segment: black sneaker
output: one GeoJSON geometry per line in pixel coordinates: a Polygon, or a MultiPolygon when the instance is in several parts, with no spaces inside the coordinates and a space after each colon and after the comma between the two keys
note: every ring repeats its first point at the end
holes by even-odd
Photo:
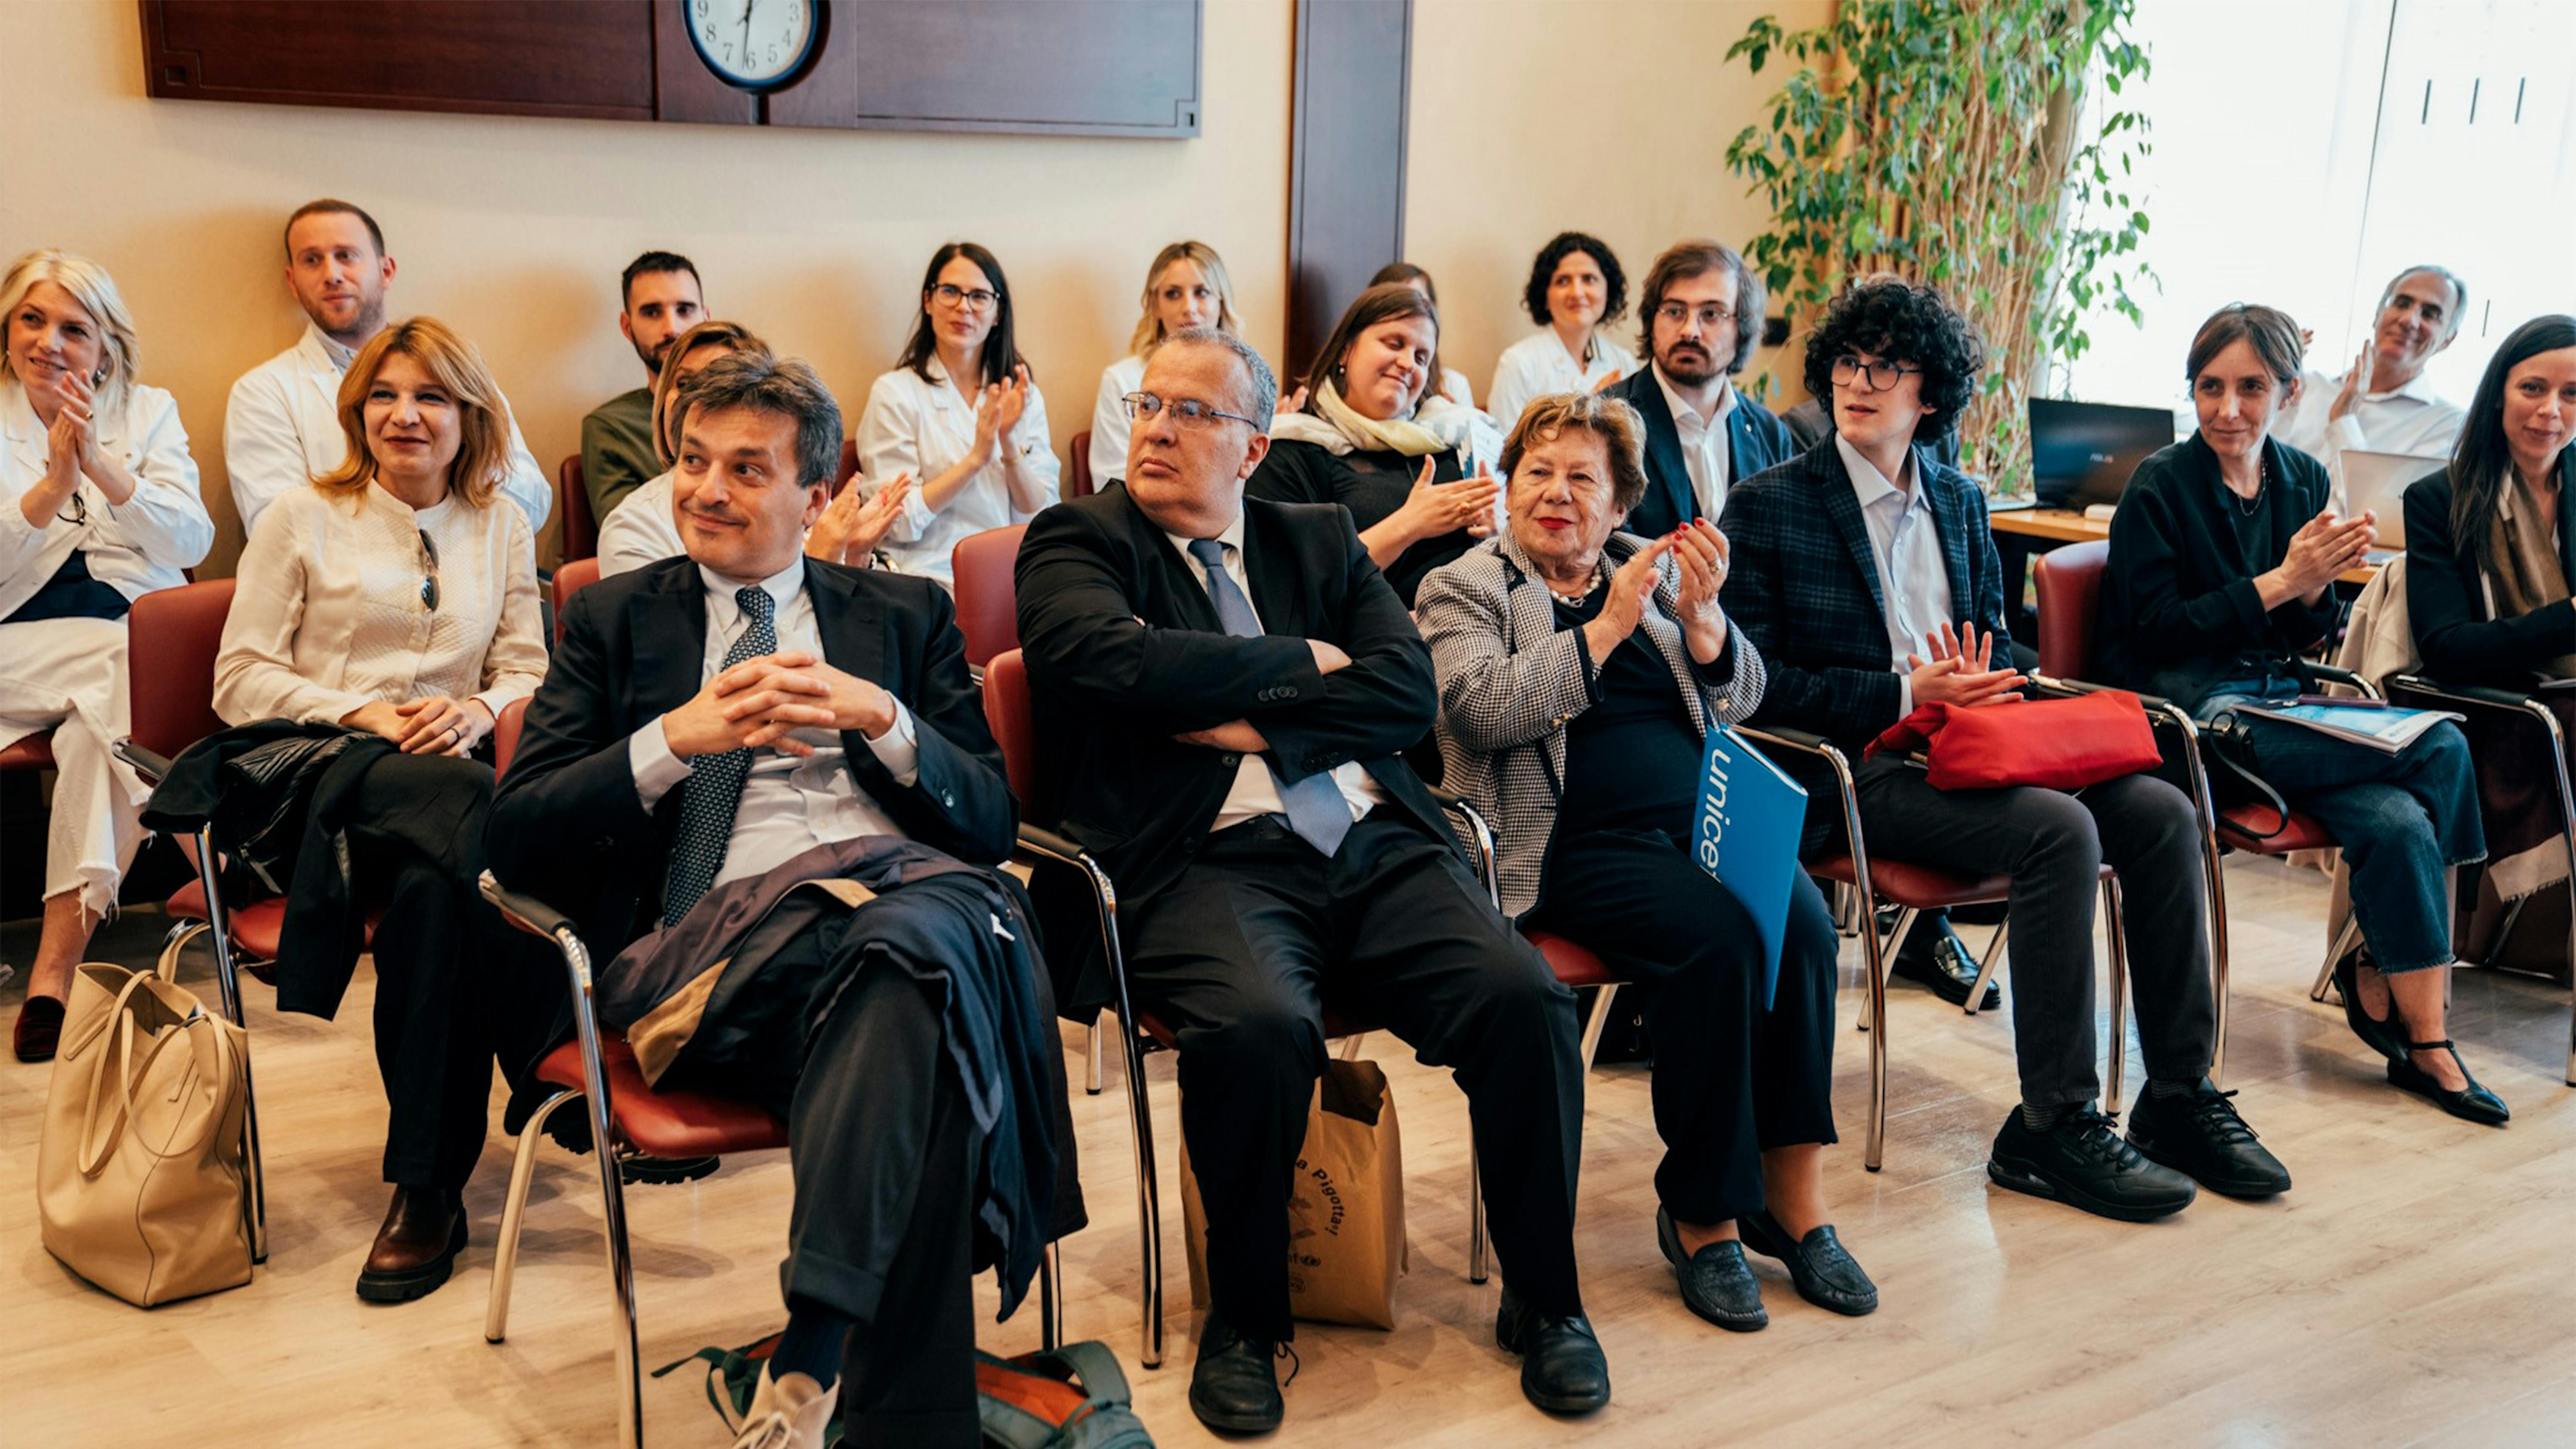
{"type": "Polygon", "coordinates": [[[2235,1198],[2261,1198],[2285,1193],[2292,1186],[2289,1173],[2272,1153],[2259,1145],[2256,1134],[2232,1106],[2233,1091],[2221,1092],[2205,1076],[2187,1093],[2173,1097],[2158,1096],[2151,1087],[2130,1110],[2126,1141],[2147,1159],[2186,1174],[2213,1191],[2235,1198]]]}
{"type": "Polygon", "coordinates": [[[2051,1129],[2038,1132],[2026,1126],[2018,1108],[2010,1115],[1994,1142],[1988,1167],[1990,1179],[2002,1187],[2068,1204],[2104,1217],[2133,1222],[2153,1221],[2184,1209],[2195,1199],[2197,1190],[2191,1178],[2171,1168],[2150,1162],[2116,1135],[2114,1120],[2089,1104],[2073,1109],[2051,1129]]]}

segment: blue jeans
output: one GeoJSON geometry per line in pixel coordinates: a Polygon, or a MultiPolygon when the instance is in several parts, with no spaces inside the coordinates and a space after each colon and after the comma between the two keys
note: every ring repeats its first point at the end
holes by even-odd
{"type": "MultiPolygon", "coordinates": [[[[2340,843],[2351,872],[2350,900],[2378,970],[2389,976],[2447,965],[2454,959],[2443,869],[2483,859],[2486,852],[2469,747],[2455,723],[2441,721],[2397,754],[2337,739],[2301,726],[2241,715],[2251,732],[2257,772],[2292,805],[2321,821],[2340,843]]],[[[2245,697],[2237,694],[2204,701],[2204,718],[2245,697]]]]}

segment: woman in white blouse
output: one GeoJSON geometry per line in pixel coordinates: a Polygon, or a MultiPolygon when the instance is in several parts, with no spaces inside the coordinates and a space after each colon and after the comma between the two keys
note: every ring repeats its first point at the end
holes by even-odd
{"type": "Polygon", "coordinates": [[[1553,238],[1536,256],[1524,293],[1524,307],[1543,330],[1507,348],[1499,357],[1487,401],[1489,414],[1506,430],[1534,398],[1547,394],[1595,392],[1619,380],[1637,367],[1637,358],[1603,333],[1602,324],[1620,318],[1627,306],[1627,280],[1614,254],[1595,237],[1567,231],[1553,238]]]}
{"type": "Polygon", "coordinates": [[[872,497],[900,475],[920,480],[880,548],[898,571],[929,576],[951,588],[951,554],[958,541],[977,532],[1025,522],[1058,498],[1059,463],[1054,455],[1042,397],[1015,343],[1014,310],[1007,281],[992,253],[976,243],[943,244],[925,273],[918,317],[896,368],[875,380],[857,432],[864,493],[872,497]]]}
{"type": "MultiPolygon", "coordinates": [[[[492,1060],[504,1041],[528,1026],[504,1003],[530,985],[505,967],[507,942],[474,890],[494,773],[473,756],[508,704],[535,691],[546,668],[531,536],[522,510],[496,504],[509,461],[509,420],[492,377],[473,348],[436,320],[416,317],[388,328],[359,352],[343,379],[337,407],[349,460],[264,509],[249,538],[216,666],[214,708],[229,725],[272,719],[340,725],[389,739],[399,750],[365,772],[358,817],[383,828],[348,828],[352,904],[381,913],[373,940],[377,1056],[390,1107],[384,1170],[394,1198],[357,1284],[360,1297],[390,1303],[420,1297],[444,1282],[465,1233],[461,1192],[484,1142],[492,1060]],[[428,847],[397,827],[412,817],[436,820],[447,839],[428,847]]],[[[280,1001],[292,985],[281,961],[280,1001]]]]}
{"type": "Polygon", "coordinates": [[[197,472],[171,395],[136,381],[137,342],[130,316],[109,274],[94,262],[53,249],[20,256],[0,278],[5,350],[0,350],[0,748],[50,728],[58,778],[50,811],[42,928],[12,1042],[18,1060],[43,1061],[55,1053],[70,976],[96,926],[113,908],[119,881],[142,838],[137,819],[146,790],[109,747],[128,731],[125,613],[133,597],[179,583],[210,547],[214,527],[199,497],[197,472]]]}
{"type": "Polygon", "coordinates": [[[1240,321],[1230,277],[1214,248],[1196,240],[1169,244],[1155,255],[1141,301],[1141,314],[1131,341],[1131,354],[1104,368],[1091,421],[1088,461],[1095,488],[1123,477],[1127,458],[1130,424],[1124,398],[1140,389],[1147,359],[1165,338],[1181,330],[1206,327],[1239,337],[1240,321]]]}

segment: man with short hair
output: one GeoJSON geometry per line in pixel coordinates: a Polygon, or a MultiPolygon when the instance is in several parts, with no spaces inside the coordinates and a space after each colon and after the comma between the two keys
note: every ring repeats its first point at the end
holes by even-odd
{"type": "Polygon", "coordinates": [[[2332,378],[2312,367],[2274,424],[2272,438],[2320,459],[2328,468],[2334,504],[2339,513],[2346,504],[2342,455],[2348,449],[2446,459],[2465,424],[2462,409],[2432,394],[2422,378],[2427,363],[2455,340],[2468,305],[2464,282],[2446,268],[2426,263],[2399,273],[2384,288],[2368,339],[2345,372],[2332,378]]]}
{"type": "MultiPolygon", "coordinates": [[[[1285,1412],[1273,1357],[1291,1337],[1287,1204],[1311,1101],[1326,1061],[1322,1002],[1329,992],[1415,1046],[1422,1062],[1450,1066],[1468,1097],[1484,1195],[1505,1280],[1496,1330],[1499,1345],[1523,1356],[1523,1393],[1552,1412],[1587,1412],[1609,1401],[1607,1365],[1582,1309],[1571,1239],[1583,1104],[1573,997],[1494,908],[1437,805],[1401,754],[1427,734],[1438,704],[1428,648],[1339,506],[1247,500],[1243,487],[1267,451],[1277,384],[1256,352],[1230,335],[1193,328],[1158,347],[1127,407],[1134,421],[1124,482],[1043,511],[1029,526],[1016,568],[1018,620],[1041,738],[1053,751],[1054,818],[1115,877],[1130,990],[1177,1034],[1183,1135],[1207,1211],[1210,1295],[1189,1397],[1203,1423],[1236,1434],[1276,1428],[1285,1412]]],[[[1105,962],[1058,952],[1059,993],[1077,1017],[1110,996],[1105,962]]],[[[1087,913],[1058,872],[1040,872],[1041,898],[1087,913]]]]}
{"type": "Polygon", "coordinates": [[[789,1316],[736,1444],[764,1449],[819,1449],[839,1401],[847,1445],[973,1446],[979,1443],[971,1272],[999,1264],[1005,1313],[1022,1298],[1048,1238],[1081,1225],[1060,1044],[1022,893],[997,867],[1015,845],[1016,814],[947,593],[929,580],[854,569],[804,556],[801,539],[830,499],[841,439],[840,410],[807,364],[737,351],[695,378],[682,422],[673,503],[686,554],[584,588],[565,609],[561,639],[495,803],[488,845],[495,877],[570,913],[595,952],[602,1019],[629,1035],[648,1078],[751,1099],[787,1119],[795,1187],[782,1285],[789,1316]]]}
{"type": "Polygon", "coordinates": [[[664,471],[651,431],[653,386],[668,351],[678,337],[706,318],[699,277],[689,258],[672,252],[649,249],[629,264],[622,275],[619,329],[646,371],[645,384],[602,403],[582,419],[581,452],[585,488],[594,520],[603,525],[627,494],[664,471]]]}
{"type": "MultiPolygon", "coordinates": [[[[323,198],[295,209],[284,228],[285,277],[309,324],[296,344],[242,375],[230,390],[223,439],[226,474],[246,536],[268,502],[343,464],[348,446],[338,418],[338,394],[349,363],[386,325],[385,294],[397,271],[378,224],[364,210],[346,201],[323,198]]],[[[551,492],[511,415],[511,463],[501,489],[527,515],[532,535],[542,529],[551,509],[551,492]]]]}
{"type": "Polygon", "coordinates": [[[1672,531],[1694,518],[1718,518],[1730,483],[1783,462],[1795,451],[1787,428],[1762,404],[1731,387],[1730,377],[1746,367],[1761,339],[1765,298],[1763,284],[1736,250],[1709,239],[1679,242],[1658,256],[1644,279],[1640,303],[1641,345],[1652,364],[1605,390],[1636,408],[1645,425],[1645,465],[1650,488],[1623,525],[1625,531],[1652,538],[1672,531]]]}

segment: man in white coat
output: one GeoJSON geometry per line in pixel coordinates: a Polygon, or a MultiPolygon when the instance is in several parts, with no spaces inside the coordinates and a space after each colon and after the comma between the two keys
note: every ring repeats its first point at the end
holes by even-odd
{"type": "MultiPolygon", "coordinates": [[[[397,270],[374,218],[349,202],[323,198],[296,209],[285,226],[286,278],[309,322],[296,344],[241,376],[231,389],[223,438],[225,469],[246,536],[267,503],[343,463],[348,447],[337,417],[337,398],[344,372],[357,351],[385,327],[385,293],[397,270]]],[[[501,489],[527,516],[533,537],[551,512],[551,489],[512,417],[510,469],[501,489]]]]}

